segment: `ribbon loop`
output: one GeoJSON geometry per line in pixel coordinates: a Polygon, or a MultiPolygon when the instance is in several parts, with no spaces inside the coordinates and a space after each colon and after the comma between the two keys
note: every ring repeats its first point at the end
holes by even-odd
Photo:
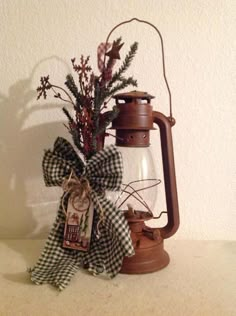
{"type": "Polygon", "coordinates": [[[45,183],[48,186],[61,186],[64,180],[70,176],[72,169],[73,171],[73,177],[71,177],[70,185],[79,179],[86,178],[92,189],[98,194],[100,194],[106,190],[120,190],[122,182],[123,167],[121,154],[113,144],[96,153],[88,162],[86,167],[71,145],[67,140],[60,137],[55,142],[53,150],[47,150],[44,155],[42,164],[45,183]]]}

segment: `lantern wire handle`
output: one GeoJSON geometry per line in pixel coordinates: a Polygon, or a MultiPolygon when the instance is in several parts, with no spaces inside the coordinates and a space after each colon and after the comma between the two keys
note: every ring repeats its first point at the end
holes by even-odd
{"type": "MultiPolygon", "coordinates": [[[[150,26],[155,29],[155,30],[158,34],[160,38],[161,43],[162,59],[163,74],[166,85],[168,91],[169,97],[169,105],[170,117],[169,115],[170,122],[173,122],[172,107],[172,98],[171,93],[168,82],[166,77],[165,64],[165,59],[164,48],[163,39],[161,34],[157,27],[155,26],[151,23],[147,21],[138,19],[139,18],[132,18],[132,19],[124,21],[118,24],[111,30],[106,39],[106,48],[110,37],[113,32],[116,29],[122,25],[130,23],[134,21],[135,21],[146,24],[150,26]]],[[[106,55],[104,55],[103,69],[104,68],[105,68],[106,55]]]]}
{"type": "Polygon", "coordinates": [[[154,187],[160,184],[161,182],[161,180],[157,179],[141,179],[143,180],[138,180],[132,181],[127,184],[122,184],[124,187],[124,189],[122,189],[121,193],[117,199],[115,203],[116,204],[123,194],[124,193],[128,194],[127,195],[127,196],[118,207],[119,208],[131,197],[133,197],[134,198],[144,206],[153,217],[153,214],[151,210],[146,202],[139,193],[141,191],[143,191],[154,187]],[[138,189],[134,189],[134,186],[133,188],[132,184],[140,182],[144,182],[145,181],[155,181],[155,184],[145,187],[138,189]],[[131,188],[132,192],[128,191],[129,188],[130,190],[131,188]]]}

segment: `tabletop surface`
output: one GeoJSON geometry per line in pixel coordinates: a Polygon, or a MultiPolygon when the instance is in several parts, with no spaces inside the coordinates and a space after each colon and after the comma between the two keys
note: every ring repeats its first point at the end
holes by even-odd
{"type": "Polygon", "coordinates": [[[139,315],[160,315],[219,316],[236,315],[236,241],[189,241],[169,239],[165,241],[165,247],[171,258],[169,266],[162,270],[154,273],[141,275],[130,275],[118,274],[114,279],[109,280],[104,277],[95,277],[90,275],[82,270],[78,271],[67,288],[63,292],[59,292],[50,285],[42,285],[38,286],[31,283],[28,273],[26,272],[27,268],[34,265],[44,245],[45,240],[0,240],[0,286],[1,290],[0,301],[0,316],[17,315],[32,316],[52,316],[75,315],[82,316],[86,315],[103,316],[110,315],[114,316],[139,315]]]}

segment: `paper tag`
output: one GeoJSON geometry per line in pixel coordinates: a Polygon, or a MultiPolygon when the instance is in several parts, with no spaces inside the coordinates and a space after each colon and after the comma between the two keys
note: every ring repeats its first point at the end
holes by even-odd
{"type": "Polygon", "coordinates": [[[79,201],[76,201],[73,205],[69,199],[67,210],[67,216],[64,230],[64,234],[63,247],[81,251],[88,251],[90,246],[93,218],[94,209],[93,204],[91,200],[87,200],[83,204],[79,201]]]}

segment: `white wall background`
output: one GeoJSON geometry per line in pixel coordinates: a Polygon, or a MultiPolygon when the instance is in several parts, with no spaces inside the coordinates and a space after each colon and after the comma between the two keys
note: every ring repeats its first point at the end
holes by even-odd
{"type": "MultiPolygon", "coordinates": [[[[41,161],[44,147],[49,149],[57,135],[67,136],[67,132],[62,124],[64,117],[60,109],[63,105],[50,98],[46,101],[36,101],[35,89],[38,85],[40,76],[49,74],[55,83],[63,84],[65,75],[71,71],[70,58],[91,55],[91,62],[96,72],[96,49],[99,43],[104,41],[110,29],[116,24],[132,17],[148,20],[159,28],[163,36],[166,54],[166,70],[173,97],[174,114],[177,123],[173,130],[181,222],[181,226],[174,238],[183,239],[236,239],[235,163],[236,159],[235,138],[235,80],[235,24],[236,4],[235,0],[158,0],[99,0],[50,0],[46,1],[32,0],[0,0],[0,173],[0,238],[41,238],[46,236],[55,215],[61,190],[44,188],[41,167],[41,161]]],[[[137,56],[130,71],[138,80],[140,90],[147,91],[157,97],[153,103],[155,108],[168,114],[168,98],[162,75],[160,56],[160,44],[158,38],[153,30],[141,24],[134,23],[116,30],[113,39],[122,35],[126,44],[122,50],[124,54],[135,39],[140,44],[137,56]]],[[[157,135],[154,142],[159,148],[157,135]]]]}

